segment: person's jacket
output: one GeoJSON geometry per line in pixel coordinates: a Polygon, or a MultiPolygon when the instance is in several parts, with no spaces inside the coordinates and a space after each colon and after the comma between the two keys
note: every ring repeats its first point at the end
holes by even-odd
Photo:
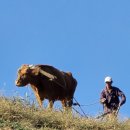
{"type": "Polygon", "coordinates": [[[112,88],[110,92],[105,88],[101,93],[100,100],[101,101],[103,99],[105,99],[104,102],[100,102],[104,104],[105,104],[106,107],[110,109],[114,109],[113,110],[118,108],[119,104],[120,106],[123,105],[126,101],[126,96],[125,95],[119,88],[115,87],[112,86],[112,88]],[[119,98],[120,96],[120,100],[119,98]]]}

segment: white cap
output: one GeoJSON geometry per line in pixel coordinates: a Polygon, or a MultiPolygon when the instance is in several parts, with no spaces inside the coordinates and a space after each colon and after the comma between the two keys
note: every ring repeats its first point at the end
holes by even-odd
{"type": "Polygon", "coordinates": [[[108,76],[105,78],[105,83],[108,82],[112,82],[112,78],[108,76]]]}

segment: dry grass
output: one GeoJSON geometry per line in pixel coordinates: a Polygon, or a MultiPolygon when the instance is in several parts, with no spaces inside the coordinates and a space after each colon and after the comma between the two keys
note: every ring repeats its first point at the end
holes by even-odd
{"type": "Polygon", "coordinates": [[[69,112],[53,111],[46,110],[40,109],[35,106],[35,104],[31,104],[28,102],[27,101],[16,98],[9,99],[5,97],[0,97],[0,130],[130,130],[130,120],[120,122],[114,119],[108,120],[97,120],[93,118],[82,118],[77,115],[73,115],[69,112]]]}

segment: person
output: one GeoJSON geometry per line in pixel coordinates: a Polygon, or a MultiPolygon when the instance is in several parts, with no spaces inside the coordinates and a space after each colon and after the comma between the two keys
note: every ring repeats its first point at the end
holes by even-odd
{"type": "Polygon", "coordinates": [[[106,83],[105,87],[101,93],[100,97],[100,101],[102,105],[103,104],[104,113],[110,113],[119,114],[117,113],[119,110],[120,106],[122,106],[126,101],[126,97],[125,95],[119,88],[112,86],[113,81],[111,77],[107,76],[106,78],[105,76],[105,85],[106,83]]]}

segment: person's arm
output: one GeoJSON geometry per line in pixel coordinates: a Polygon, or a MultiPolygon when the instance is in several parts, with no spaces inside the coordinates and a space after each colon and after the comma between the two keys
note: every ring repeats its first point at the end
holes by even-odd
{"type": "Polygon", "coordinates": [[[101,93],[100,98],[100,103],[105,104],[106,102],[106,97],[104,89],[101,93]]]}
{"type": "Polygon", "coordinates": [[[121,106],[122,105],[126,102],[126,97],[124,93],[119,89],[118,90],[118,96],[121,98],[120,101],[119,105],[121,106]]]}

